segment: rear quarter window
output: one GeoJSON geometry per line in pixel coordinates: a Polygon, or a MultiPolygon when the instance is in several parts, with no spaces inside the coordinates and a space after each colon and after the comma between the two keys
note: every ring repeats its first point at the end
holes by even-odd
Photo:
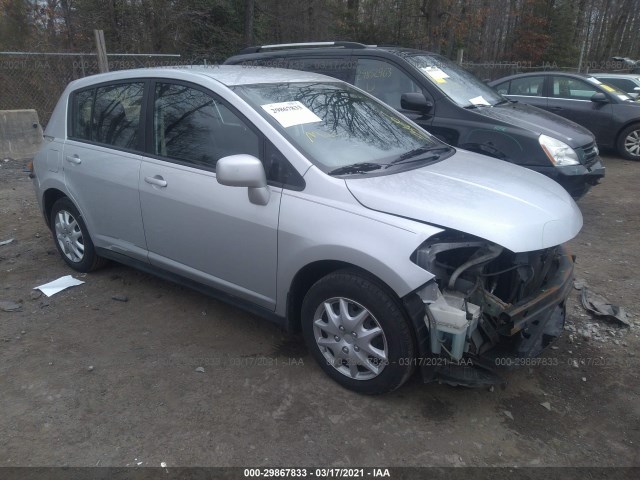
{"type": "Polygon", "coordinates": [[[72,119],[70,136],[74,138],[85,140],[91,140],[91,120],[94,96],[95,91],[93,89],[75,93],[72,98],[72,119]]]}

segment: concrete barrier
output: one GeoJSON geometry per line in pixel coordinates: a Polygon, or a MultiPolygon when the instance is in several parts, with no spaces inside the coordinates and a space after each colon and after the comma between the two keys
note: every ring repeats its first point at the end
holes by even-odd
{"type": "Polygon", "coordinates": [[[0,159],[10,158],[17,160],[22,160],[31,158],[39,151],[43,138],[43,133],[36,110],[0,110],[0,159]]]}

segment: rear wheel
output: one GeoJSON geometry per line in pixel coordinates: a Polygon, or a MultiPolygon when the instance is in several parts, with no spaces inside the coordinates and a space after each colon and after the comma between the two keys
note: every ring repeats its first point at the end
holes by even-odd
{"type": "Polygon", "coordinates": [[[620,155],[626,159],[631,160],[640,161],[640,123],[636,123],[628,127],[621,132],[618,139],[617,148],[620,155]]]}
{"type": "Polygon", "coordinates": [[[302,326],[304,338],[312,354],[326,373],[342,386],[360,393],[377,394],[388,392],[400,387],[410,376],[413,370],[415,347],[409,324],[397,300],[381,285],[356,271],[344,270],[327,275],[312,286],[305,297],[302,307],[302,326]]]}
{"type": "Polygon", "coordinates": [[[80,272],[90,272],[105,264],[106,260],[98,256],[85,224],[79,212],[73,203],[68,198],[64,197],[55,202],[51,212],[50,223],[55,243],[58,250],[64,261],[72,268],[80,272]]]}

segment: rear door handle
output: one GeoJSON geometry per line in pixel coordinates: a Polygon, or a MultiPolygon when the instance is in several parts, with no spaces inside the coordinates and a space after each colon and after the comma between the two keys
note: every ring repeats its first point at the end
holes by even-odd
{"type": "Polygon", "coordinates": [[[161,176],[157,175],[156,176],[150,177],[145,177],[145,182],[149,183],[149,184],[161,187],[166,187],[168,182],[164,180],[161,176]]]}
{"type": "Polygon", "coordinates": [[[81,164],[82,162],[82,161],[77,154],[72,155],[74,156],[69,155],[65,157],[68,162],[75,164],[81,164]]]}

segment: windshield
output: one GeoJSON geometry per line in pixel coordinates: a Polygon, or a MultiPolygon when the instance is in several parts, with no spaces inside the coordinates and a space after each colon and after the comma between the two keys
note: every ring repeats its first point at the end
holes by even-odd
{"type": "Polygon", "coordinates": [[[395,111],[374,100],[343,83],[286,83],[233,86],[233,90],[265,118],[311,161],[324,171],[332,175],[347,174],[358,174],[408,163],[416,164],[422,161],[433,161],[452,149],[399,116],[395,111]]]}
{"type": "Polygon", "coordinates": [[[490,106],[505,102],[507,100],[472,74],[442,56],[436,55],[419,54],[417,55],[406,55],[406,60],[413,65],[436,87],[443,93],[461,107],[471,107],[490,106]]]}
{"type": "MultiPolygon", "coordinates": [[[[621,90],[616,87],[611,85],[603,82],[594,77],[588,77],[587,80],[594,84],[598,85],[602,88],[608,92],[617,96],[620,100],[625,101],[635,101],[627,95],[627,93],[621,90]]],[[[608,80],[603,80],[605,82],[608,80]]]]}

